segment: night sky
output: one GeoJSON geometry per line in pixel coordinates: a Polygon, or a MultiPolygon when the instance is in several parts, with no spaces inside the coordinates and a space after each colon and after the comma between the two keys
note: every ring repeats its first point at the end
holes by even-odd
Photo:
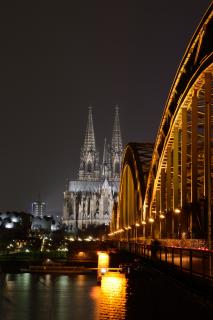
{"type": "Polygon", "coordinates": [[[76,180],[79,164],[80,148],[84,138],[87,116],[87,107],[93,105],[93,115],[97,146],[102,155],[104,137],[111,139],[115,104],[120,105],[120,120],[124,145],[129,141],[154,142],[167,96],[179,64],[191,37],[211,1],[205,0],[117,1],[23,1],[18,1],[1,1],[0,6],[0,123],[0,211],[18,210],[31,211],[31,202],[37,199],[39,191],[43,200],[47,201],[49,214],[60,214],[62,210],[64,185],[67,176],[76,180]]]}

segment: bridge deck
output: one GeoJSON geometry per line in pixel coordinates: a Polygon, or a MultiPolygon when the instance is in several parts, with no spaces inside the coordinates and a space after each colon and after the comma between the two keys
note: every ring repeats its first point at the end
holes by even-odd
{"type": "Polygon", "coordinates": [[[213,303],[208,300],[201,292],[192,289],[164,273],[150,266],[151,265],[143,265],[143,272],[141,277],[135,280],[133,285],[134,291],[130,300],[129,309],[130,310],[127,319],[181,319],[212,319],[213,303]]]}

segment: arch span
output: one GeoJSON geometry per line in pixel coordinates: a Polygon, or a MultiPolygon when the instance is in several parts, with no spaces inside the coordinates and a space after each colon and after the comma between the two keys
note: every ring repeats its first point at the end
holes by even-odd
{"type": "Polygon", "coordinates": [[[146,187],[153,149],[153,143],[129,143],[125,149],[122,167],[122,172],[120,182],[120,189],[119,194],[118,207],[115,203],[112,216],[111,230],[112,232],[121,233],[126,231],[130,234],[135,231],[127,231],[129,230],[134,230],[133,226],[136,224],[140,224],[144,220],[143,215],[143,202],[145,197],[146,187]]]}
{"type": "MultiPolygon", "coordinates": [[[[166,103],[153,150],[150,168],[147,172],[140,156],[144,153],[138,150],[147,144],[129,144],[126,149],[123,163],[120,188],[118,205],[113,214],[114,219],[113,227],[116,232],[125,233],[124,230],[143,223],[143,236],[151,238],[155,237],[162,238],[188,238],[205,239],[210,245],[212,238],[212,226],[213,184],[213,40],[213,4],[211,4],[194,34],[188,46],[178,69],[166,103]]],[[[127,235],[132,235],[130,230],[127,235]]]]}

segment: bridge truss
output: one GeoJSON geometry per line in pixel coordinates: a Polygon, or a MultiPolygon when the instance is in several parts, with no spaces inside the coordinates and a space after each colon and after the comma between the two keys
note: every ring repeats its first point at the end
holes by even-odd
{"type": "Polygon", "coordinates": [[[155,145],[144,143],[131,143],[127,145],[124,156],[118,204],[114,206],[111,226],[112,231],[110,235],[126,239],[149,238],[181,238],[206,239],[210,245],[212,238],[213,177],[213,68],[213,6],[211,5],[204,16],[189,44],[178,70],[171,88],[159,128],[155,145]]]}

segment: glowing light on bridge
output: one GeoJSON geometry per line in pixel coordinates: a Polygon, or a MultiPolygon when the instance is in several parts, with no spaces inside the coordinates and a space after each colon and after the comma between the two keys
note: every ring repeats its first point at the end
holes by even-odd
{"type": "Polygon", "coordinates": [[[177,208],[173,211],[177,214],[178,214],[182,211],[178,208],[177,208]]]}

